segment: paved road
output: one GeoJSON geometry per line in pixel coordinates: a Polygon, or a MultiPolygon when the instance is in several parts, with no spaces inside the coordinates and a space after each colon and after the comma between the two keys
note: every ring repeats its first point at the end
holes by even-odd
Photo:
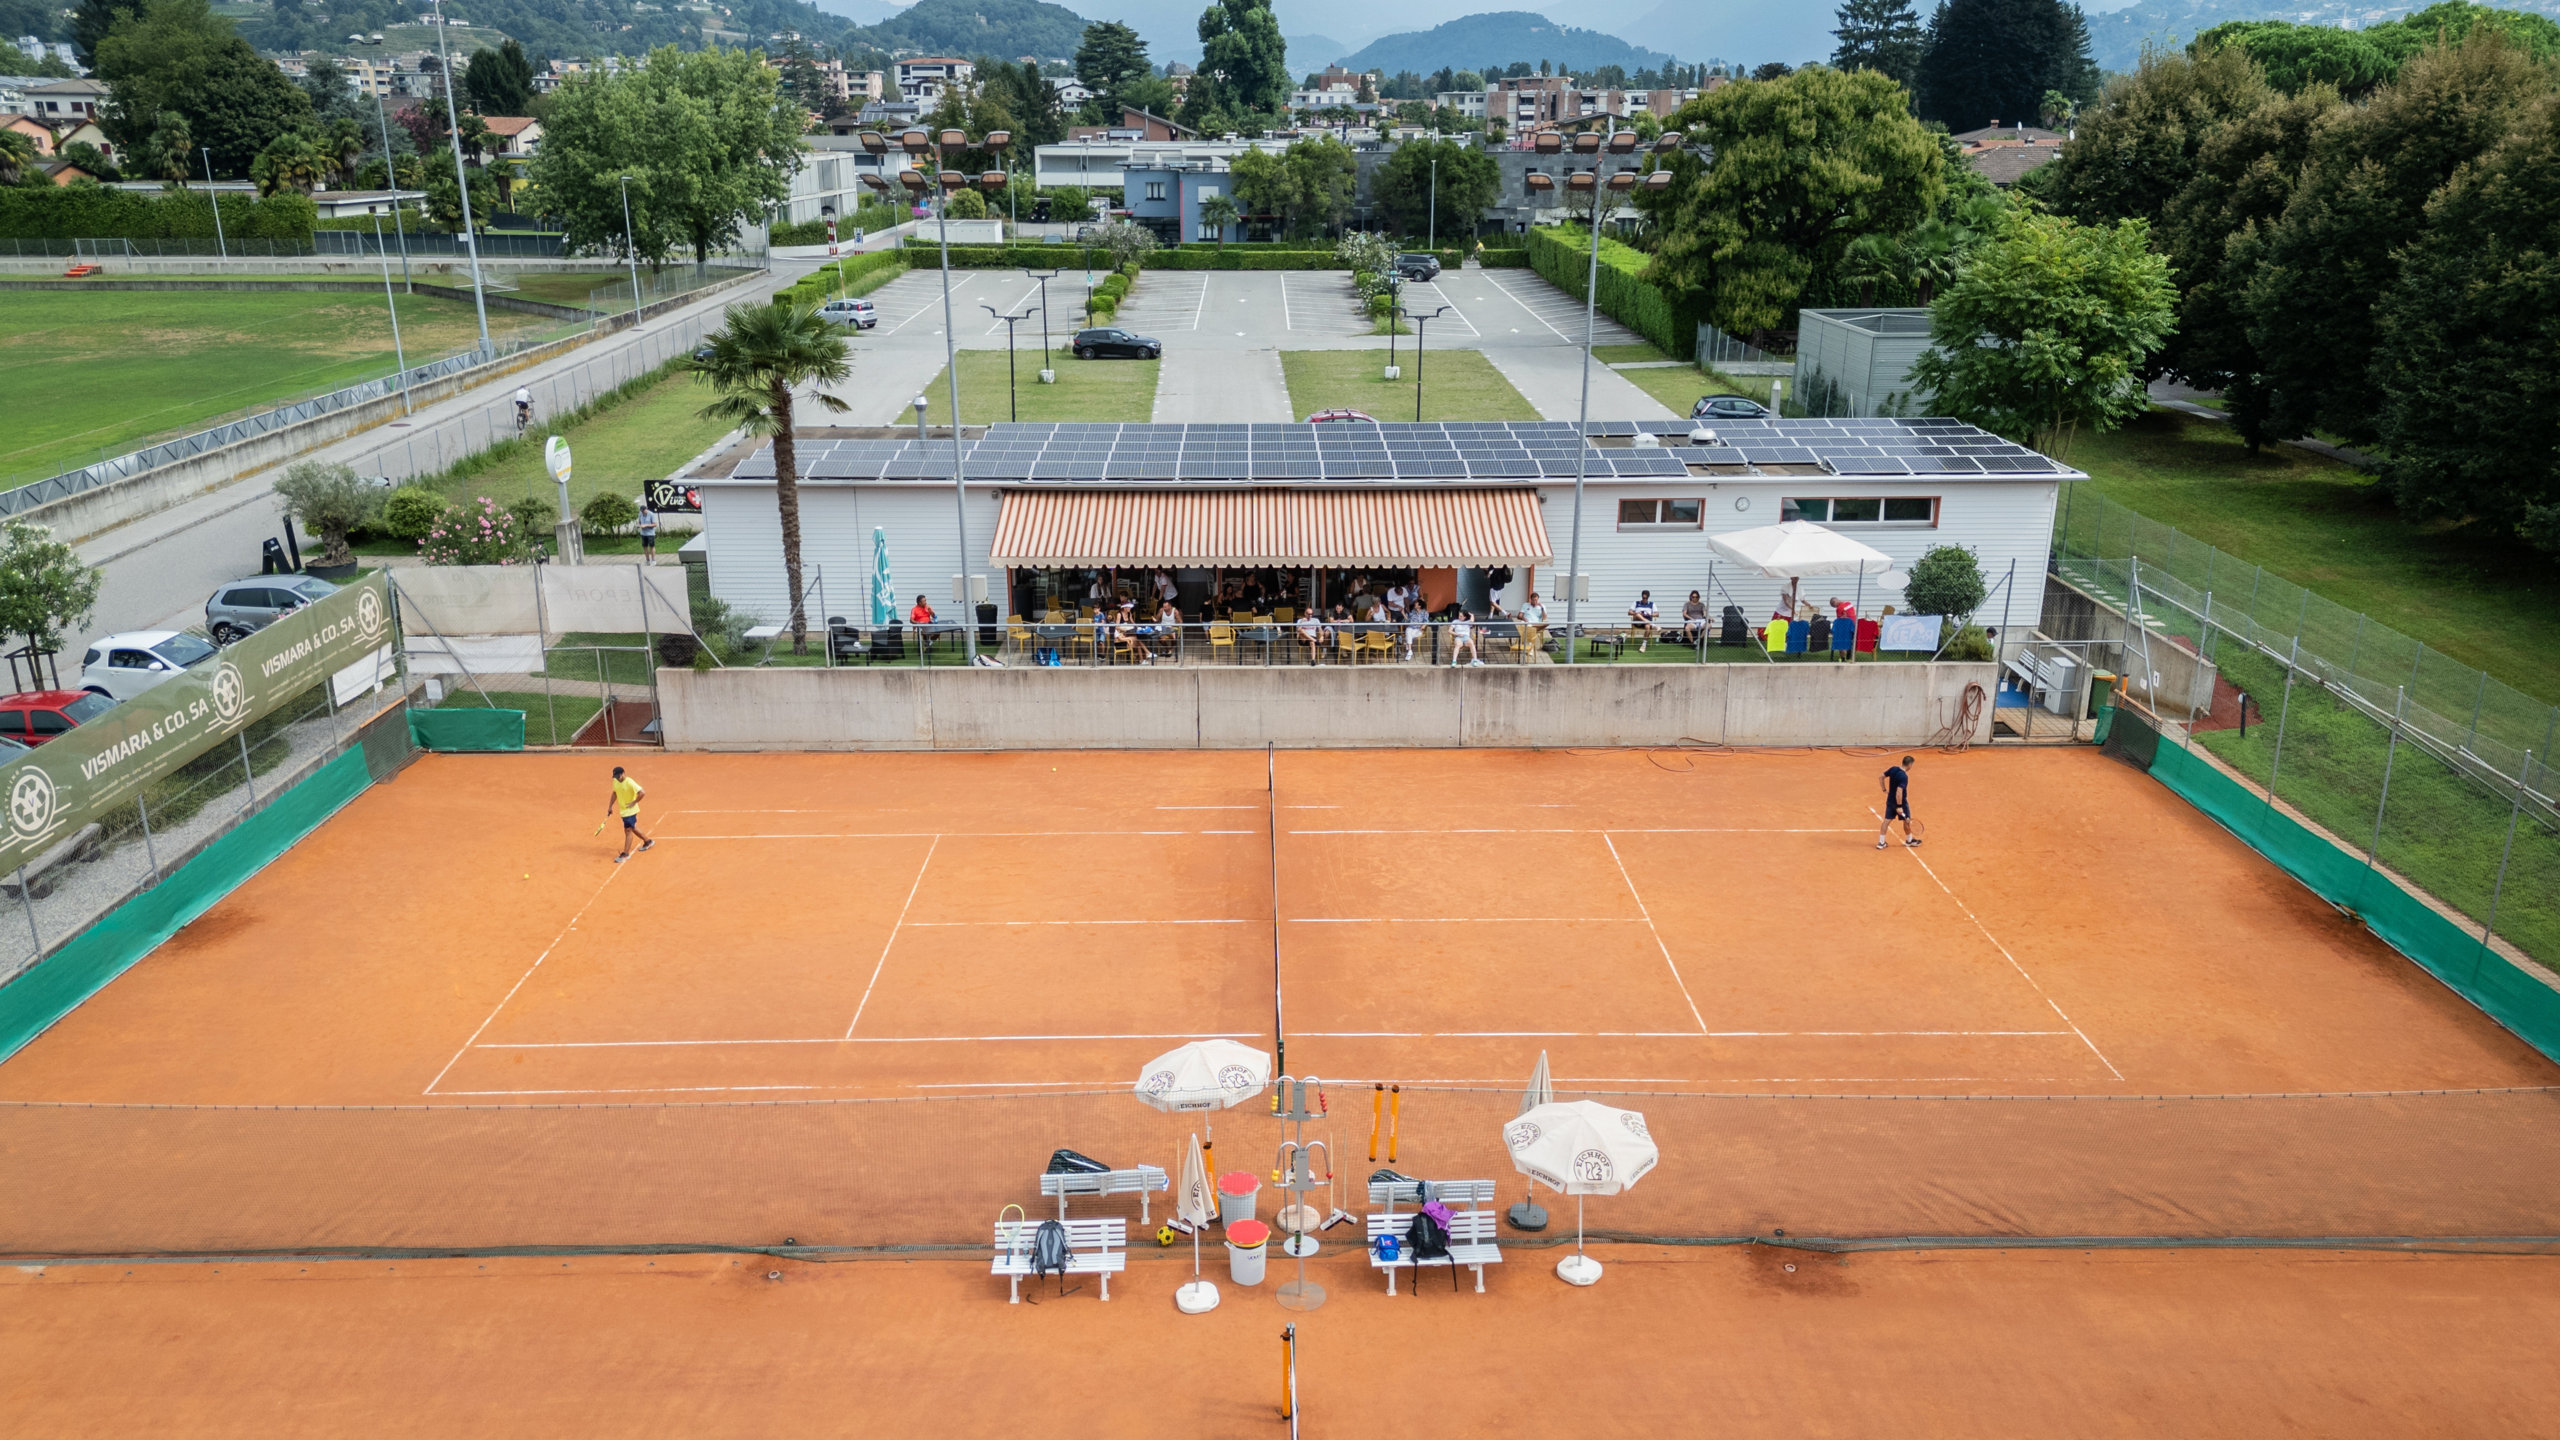
{"type": "MultiPolygon", "coordinates": [[[[265,470],[161,513],[118,528],[78,547],[82,557],[103,570],[104,582],[91,625],[67,633],[62,658],[67,673],[91,640],[113,632],[201,624],[203,602],[217,585],[257,571],[262,541],[283,531],[271,484],[275,472],[265,470]]],[[[538,403],[556,390],[566,400],[573,371],[611,380],[617,360],[631,365],[664,350],[671,333],[716,316],[728,305],[788,283],[810,268],[806,262],[781,261],[771,278],[742,285],[434,405],[423,406],[403,424],[375,428],[322,449],[309,458],[349,463],[361,473],[398,476],[435,467],[463,447],[511,427],[508,398],[519,383],[535,390],[538,403]],[[430,434],[451,437],[444,449],[424,445],[430,434]]]]}

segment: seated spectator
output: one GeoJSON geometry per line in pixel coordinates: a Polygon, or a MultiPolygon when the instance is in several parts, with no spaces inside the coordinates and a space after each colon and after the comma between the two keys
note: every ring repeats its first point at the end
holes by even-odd
{"type": "Polygon", "coordinates": [[[1647,589],[1640,592],[1639,600],[1627,610],[1632,627],[1640,637],[1640,652],[1649,649],[1650,640],[1657,633],[1658,610],[1647,589]]]}
{"type": "Polygon", "coordinates": [[[1456,666],[1459,662],[1458,657],[1462,651],[1469,657],[1468,664],[1481,668],[1483,664],[1477,644],[1473,614],[1461,607],[1451,625],[1451,665],[1456,666]]]}
{"type": "Polygon", "coordinates": [[[936,615],[924,594],[917,594],[909,618],[911,624],[919,626],[932,626],[936,620],[936,615]]]}
{"type": "Polygon", "coordinates": [[[1544,631],[1548,621],[1548,613],[1537,592],[1530,590],[1517,616],[1523,627],[1522,642],[1530,652],[1542,650],[1544,646],[1544,631]]]}
{"type": "Polygon", "coordinates": [[[1309,663],[1317,663],[1331,635],[1330,630],[1322,624],[1318,616],[1312,610],[1299,617],[1296,623],[1297,636],[1306,653],[1309,663]]]}
{"type": "Polygon", "coordinates": [[[1694,589],[1684,604],[1682,612],[1683,638],[1694,646],[1703,647],[1706,641],[1709,624],[1709,612],[1700,591],[1694,589]]]}
{"type": "Polygon", "coordinates": [[[1152,664],[1152,655],[1140,633],[1133,600],[1122,600],[1113,627],[1115,640],[1121,649],[1135,657],[1140,664],[1152,664]]]}
{"type": "Polygon", "coordinates": [[[1425,637],[1429,616],[1417,601],[1408,596],[1408,604],[1403,613],[1404,628],[1403,635],[1403,658],[1409,662],[1414,658],[1417,646],[1425,637]]]}

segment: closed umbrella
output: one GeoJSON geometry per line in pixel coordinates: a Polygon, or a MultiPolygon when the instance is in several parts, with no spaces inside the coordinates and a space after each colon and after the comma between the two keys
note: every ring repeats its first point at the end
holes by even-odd
{"type": "Polygon", "coordinates": [[[1615,1194],[1631,1186],[1658,1163],[1660,1156],[1640,1113],[1584,1101],[1548,1103],[1529,1110],[1504,1127],[1504,1140],[1516,1169],[1551,1188],[1577,1197],[1577,1250],[1557,1263],[1557,1276],[1574,1285],[1589,1285],[1599,1278],[1602,1266],[1582,1252],[1582,1196],[1615,1194]]]}
{"type": "Polygon", "coordinates": [[[1197,1135],[1191,1137],[1178,1164],[1178,1181],[1174,1198],[1175,1217],[1184,1223],[1193,1237],[1195,1253],[1195,1278],[1176,1289],[1177,1307],[1185,1314],[1198,1314],[1215,1308],[1221,1299],[1217,1286],[1200,1275],[1201,1230],[1216,1216],[1217,1206],[1201,1141],[1197,1135]]]}
{"type": "MultiPolygon", "coordinates": [[[[1524,1093],[1518,1114],[1525,1115],[1540,1106],[1552,1103],[1554,1099],[1547,1053],[1542,1049],[1524,1093]]],[[[1508,1217],[1513,1227],[1525,1231],[1542,1231],[1548,1223],[1547,1212],[1535,1202],[1533,1182],[1525,1199],[1509,1209],[1508,1217]]]]}
{"type": "Polygon", "coordinates": [[[871,623],[876,626],[894,623],[897,615],[895,588],[889,560],[885,529],[875,526],[873,570],[871,593],[871,623]]]}
{"type": "MultiPolygon", "coordinates": [[[[1231,1039],[1192,1041],[1146,1063],[1134,1088],[1140,1101],[1167,1113],[1208,1112],[1226,1109],[1258,1095],[1268,1086],[1272,1062],[1266,1053],[1231,1039]]],[[[1213,1131],[1207,1148],[1214,1154],[1213,1131]]]]}

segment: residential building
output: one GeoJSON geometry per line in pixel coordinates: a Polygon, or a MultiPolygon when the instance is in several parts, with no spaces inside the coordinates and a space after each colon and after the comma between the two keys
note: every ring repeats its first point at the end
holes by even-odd
{"type": "Polygon", "coordinates": [[[1583,114],[1580,93],[1569,76],[1506,77],[1490,82],[1485,93],[1484,115],[1488,122],[1499,121],[1516,130],[1524,130],[1536,125],[1550,125],[1578,118],[1583,114]]]}
{"type": "Polygon", "coordinates": [[[1231,155],[1249,148],[1240,142],[1231,153],[1186,153],[1175,147],[1152,147],[1123,166],[1123,201],[1131,221],[1154,232],[1162,243],[1207,242],[1241,242],[1251,238],[1267,238],[1268,223],[1257,224],[1245,215],[1223,229],[1202,220],[1202,206],[1214,196],[1234,198],[1229,174],[1231,155]]]}
{"type": "Polygon", "coordinates": [[[73,47],[67,43],[57,42],[49,44],[32,35],[24,35],[15,42],[16,48],[30,60],[41,61],[50,55],[80,74],[86,74],[86,68],[79,65],[73,47]]]}
{"type": "Polygon", "coordinates": [[[1054,95],[1061,107],[1071,110],[1078,108],[1094,98],[1095,92],[1074,76],[1048,81],[1054,95]]]}
{"type": "Polygon", "coordinates": [[[783,205],[781,218],[790,224],[822,220],[830,208],[839,216],[850,217],[864,200],[905,194],[896,177],[914,164],[901,148],[893,146],[886,155],[874,156],[863,150],[849,128],[843,133],[813,134],[803,138],[804,161],[792,176],[790,193],[783,205]],[[864,176],[878,176],[889,184],[886,192],[865,184],[864,176]]]}
{"type": "Polygon", "coordinates": [[[1119,125],[1070,127],[1066,137],[1069,141],[1086,140],[1164,142],[1199,138],[1199,132],[1149,112],[1131,107],[1123,107],[1119,125]]]}
{"type": "Polygon", "coordinates": [[[51,80],[27,88],[23,93],[27,114],[45,124],[57,128],[82,121],[94,120],[105,104],[108,87],[99,81],[84,79],[51,80]]]}
{"type": "Polygon", "coordinates": [[[968,86],[974,82],[974,65],[968,60],[952,57],[919,57],[896,61],[896,80],[900,98],[929,108],[938,102],[945,88],[954,85],[968,86]]]}
{"type": "Polygon", "coordinates": [[[426,197],[422,190],[384,190],[318,191],[311,196],[319,218],[334,219],[372,215],[390,216],[395,205],[415,210],[426,197]]]}
{"type": "Polygon", "coordinates": [[[58,152],[74,145],[84,144],[96,149],[111,163],[120,163],[118,149],[95,121],[83,120],[76,124],[57,127],[54,133],[54,148],[58,152]]]}
{"type": "Polygon", "coordinates": [[[1487,91],[1468,90],[1461,91],[1437,92],[1433,98],[1434,107],[1454,110],[1469,118],[1482,119],[1486,115],[1487,91]]]}
{"type": "Polygon", "coordinates": [[[1294,111],[1318,111],[1337,108],[1349,108],[1357,103],[1357,85],[1352,83],[1342,83],[1296,89],[1290,95],[1289,106],[1294,111]]]}
{"type": "Polygon", "coordinates": [[[25,135],[33,145],[39,158],[51,158],[55,149],[54,131],[28,115],[11,114],[0,124],[0,128],[25,135]]]}
{"type": "Polygon", "coordinates": [[[58,159],[43,161],[36,168],[38,173],[56,186],[67,186],[78,180],[94,180],[98,178],[87,170],[70,161],[58,159]]]}
{"type": "Polygon", "coordinates": [[[1983,178],[1999,188],[2009,188],[2028,173],[2057,157],[2061,146],[2069,135],[2020,123],[2006,128],[1995,122],[1991,126],[1952,136],[1962,149],[1968,164],[1983,178]]]}
{"type": "Polygon", "coordinates": [[[529,160],[538,150],[543,132],[540,122],[530,117],[490,116],[482,120],[496,144],[494,157],[517,160],[529,160]]]}
{"type": "Polygon", "coordinates": [[[816,64],[827,93],[836,100],[848,103],[876,101],[883,98],[886,80],[882,71],[850,71],[839,59],[827,59],[816,64]]]}
{"type": "MultiPolygon", "coordinates": [[[[1985,575],[2043,576],[2059,494],[2082,473],[1955,420],[1925,420],[1771,420],[1718,424],[1718,444],[1691,445],[1687,420],[1597,423],[1586,455],[1570,422],[1454,426],[1391,422],[1375,427],[1125,425],[1098,439],[1090,426],[992,425],[964,462],[967,553],[958,550],[952,482],[940,469],[917,470],[896,432],[801,432],[801,560],[824,567],[832,593],[868,594],[880,532],[893,576],[986,575],[999,613],[1038,613],[1043,596],[1081,587],[1092,567],[1172,570],[1185,614],[1199,614],[1222,569],[1282,570],[1301,604],[1322,603],[1320,570],[1408,572],[1441,601],[1516,609],[1533,587],[1553,594],[1576,529],[1574,470],[1588,468],[1578,516],[1586,618],[1619,614],[1645,589],[1666,600],[1698,588],[1756,620],[1769,615],[1784,583],[1715,561],[1708,537],[1810,516],[1887,554],[1904,571],[1935,545],[1970,548],[1985,575]]],[[[788,612],[770,444],[727,471],[698,477],[711,593],[767,624],[788,612]]]]}
{"type": "MultiPolygon", "coordinates": [[[[1275,153],[1285,150],[1291,141],[1277,137],[1254,140],[1209,140],[1196,137],[1166,142],[1133,139],[1075,139],[1036,148],[1033,177],[1038,187],[1077,186],[1107,196],[1122,192],[1130,168],[1145,170],[1221,167],[1235,155],[1254,148],[1275,153]]],[[[1168,211],[1157,218],[1171,222],[1174,218],[1168,211]]]]}

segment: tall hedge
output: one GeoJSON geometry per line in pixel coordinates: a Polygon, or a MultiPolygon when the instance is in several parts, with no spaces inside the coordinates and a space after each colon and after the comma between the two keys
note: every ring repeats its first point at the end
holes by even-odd
{"type": "MultiPolygon", "coordinates": [[[[865,294],[909,266],[910,256],[894,248],[845,257],[840,263],[842,277],[849,295],[865,294]],[[855,283],[876,275],[883,277],[876,284],[866,285],[855,283]]],[[[826,264],[776,294],[774,300],[776,304],[817,305],[836,296],[839,271],[838,264],[826,264]]]]}
{"type": "MultiPolygon", "coordinates": [[[[1596,308],[1648,340],[1671,358],[1688,359],[1694,356],[1697,326],[1704,317],[1703,297],[1692,292],[1666,290],[1640,278],[1651,257],[1603,236],[1601,242],[1596,292],[1596,308]]],[[[1534,227],[1527,233],[1530,266],[1558,286],[1579,297],[1590,275],[1589,231],[1579,226],[1534,227]]]]}
{"type": "MultiPolygon", "coordinates": [[[[98,186],[13,186],[0,190],[0,238],[40,240],[83,239],[216,239],[214,212],[201,192],[130,191],[98,186]]],[[[227,191],[218,197],[223,237],[311,243],[317,209],[308,196],[290,192],[265,198],[227,191]]]]}

